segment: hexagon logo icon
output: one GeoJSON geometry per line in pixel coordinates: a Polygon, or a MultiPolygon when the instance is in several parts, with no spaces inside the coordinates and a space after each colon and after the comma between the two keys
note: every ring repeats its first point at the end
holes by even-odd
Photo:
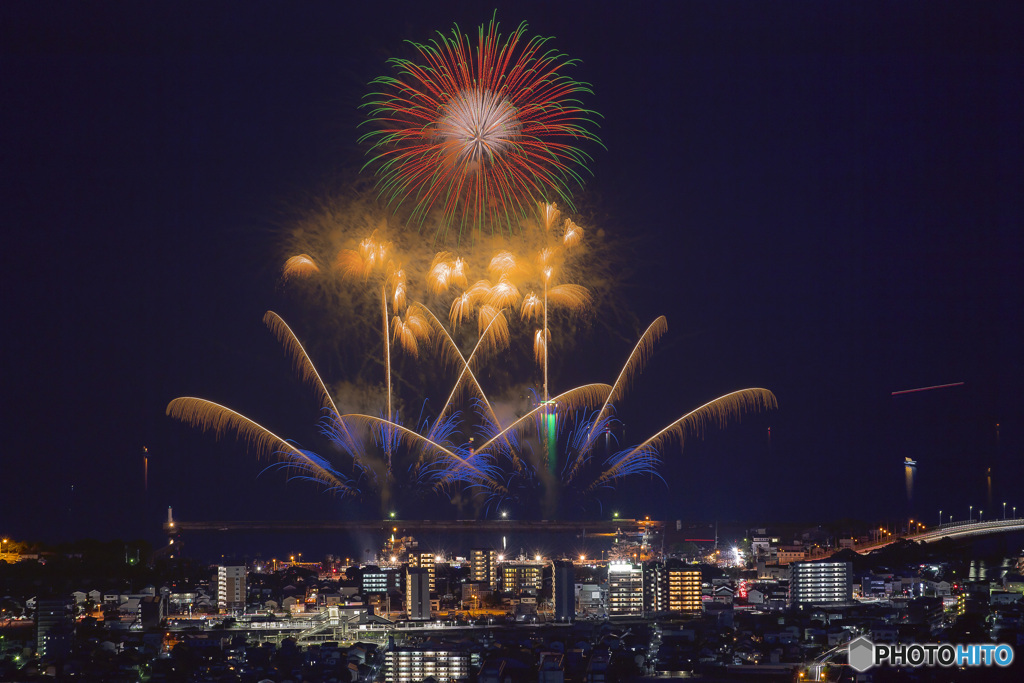
{"type": "Polygon", "coordinates": [[[848,662],[850,666],[858,672],[862,672],[874,665],[874,646],[872,641],[865,636],[861,636],[849,642],[848,657],[848,662]]]}

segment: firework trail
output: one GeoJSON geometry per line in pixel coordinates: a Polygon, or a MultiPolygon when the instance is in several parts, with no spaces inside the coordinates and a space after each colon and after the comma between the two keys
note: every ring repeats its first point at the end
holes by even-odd
{"type": "Polygon", "coordinates": [[[197,427],[203,431],[212,431],[218,440],[226,433],[232,432],[254,449],[258,457],[275,457],[298,473],[294,478],[307,479],[325,486],[328,491],[349,495],[356,493],[352,483],[332,468],[326,461],[315,454],[298,448],[257,423],[224,406],[204,399],[192,397],[181,397],[170,402],[166,411],[169,416],[197,427]]]}
{"type": "Polygon", "coordinates": [[[682,443],[688,434],[702,435],[707,426],[726,427],[730,419],[739,419],[744,413],[776,408],[778,404],[773,393],[764,388],[750,388],[733,392],[717,398],[682,416],[639,445],[620,452],[606,462],[604,471],[583,489],[588,492],[635,473],[647,471],[659,462],[658,447],[673,438],[682,443]]]}
{"type": "MultiPolygon", "coordinates": [[[[594,423],[600,422],[610,405],[621,398],[634,378],[641,372],[653,353],[654,346],[658,339],[667,332],[667,319],[663,316],[659,316],[644,332],[627,360],[614,384],[613,388],[597,416],[594,423]]],[[[587,438],[588,443],[592,438],[593,432],[587,438]]]]}
{"type": "Polygon", "coordinates": [[[577,146],[585,142],[601,143],[592,131],[597,113],[582,108],[579,97],[593,93],[588,84],[577,82],[565,73],[576,62],[547,46],[550,38],[526,37],[527,24],[522,23],[507,37],[500,36],[495,18],[479,27],[476,45],[455,26],[449,35],[440,33],[428,43],[409,42],[418,58],[388,60],[396,75],[379,77],[372,82],[376,89],[365,103],[373,129],[360,139],[370,145],[370,162],[378,177],[378,188],[392,206],[410,200],[413,220],[422,224],[431,212],[440,212],[440,234],[455,226],[459,235],[466,227],[482,232],[510,233],[517,230],[520,217],[527,215],[537,203],[557,199],[572,207],[569,185],[582,185],[581,172],[590,157],[577,146]]]}

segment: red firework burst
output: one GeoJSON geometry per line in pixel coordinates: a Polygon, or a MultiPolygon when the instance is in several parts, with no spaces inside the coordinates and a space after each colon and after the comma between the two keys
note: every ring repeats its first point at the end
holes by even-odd
{"type": "Polygon", "coordinates": [[[582,108],[579,96],[592,93],[589,85],[573,80],[562,71],[576,63],[546,45],[550,38],[526,37],[525,21],[505,39],[498,32],[498,23],[492,18],[488,25],[479,27],[476,49],[456,25],[449,36],[441,33],[428,44],[410,43],[419,54],[419,60],[392,59],[388,62],[397,75],[377,78],[372,83],[378,87],[367,104],[372,130],[360,139],[370,143],[371,165],[379,177],[378,188],[392,204],[412,202],[414,219],[421,223],[433,212],[439,212],[441,233],[454,226],[499,232],[516,230],[520,218],[535,209],[537,202],[560,200],[571,208],[570,186],[583,183],[579,173],[590,157],[576,145],[586,141],[600,142],[592,129],[596,113],[582,108]]]}

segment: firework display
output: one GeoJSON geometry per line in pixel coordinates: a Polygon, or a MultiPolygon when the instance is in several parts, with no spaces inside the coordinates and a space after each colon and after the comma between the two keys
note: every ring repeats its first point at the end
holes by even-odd
{"type": "MultiPolygon", "coordinates": [[[[298,338],[279,316],[268,312],[264,320],[288,353],[300,378],[315,391],[324,413],[319,429],[330,445],[329,456],[302,449],[217,403],[185,396],[169,404],[167,414],[218,436],[230,431],[246,441],[259,456],[274,457],[297,477],[311,479],[339,495],[360,498],[377,497],[385,507],[399,492],[465,494],[484,507],[499,505],[535,505],[541,496],[545,512],[556,512],[559,505],[573,503],[623,479],[639,475],[657,475],[661,452],[671,439],[699,433],[709,424],[721,425],[748,412],[775,407],[775,396],[763,388],[746,389],[722,396],[686,414],[639,445],[623,449],[614,448],[612,435],[618,431],[614,405],[625,397],[631,381],[649,359],[656,341],[668,328],[662,316],[645,331],[613,384],[586,384],[549,397],[547,373],[548,306],[583,307],[588,301],[587,288],[573,283],[552,285],[557,266],[582,239],[582,228],[561,216],[553,204],[540,206],[541,226],[548,238],[531,253],[504,248],[495,251],[483,266],[489,278],[473,279],[473,270],[464,258],[450,252],[435,253],[420,282],[422,291],[451,297],[449,321],[453,327],[477,319],[477,337],[468,354],[464,354],[441,319],[426,305],[409,299],[417,284],[409,279],[392,244],[373,235],[360,240],[356,248],[343,250],[329,267],[344,272],[350,285],[377,290],[384,355],[385,405],[379,414],[341,412],[298,338]],[[543,369],[543,391],[517,416],[502,421],[477,375],[490,353],[509,349],[509,321],[544,322],[533,336],[539,340],[533,351],[543,369]],[[391,355],[395,346],[424,363],[423,353],[429,349],[454,373],[453,387],[441,407],[427,416],[426,404],[415,421],[406,420],[394,406],[391,355]]],[[[318,276],[322,268],[306,254],[287,260],[282,279],[318,276]]]]}
{"type": "MultiPolygon", "coordinates": [[[[292,302],[306,309],[303,321],[314,349],[332,352],[331,360],[343,368],[366,364],[369,352],[380,358],[381,289],[387,290],[389,315],[398,332],[391,340],[414,358],[422,349],[423,326],[417,324],[420,309],[405,310],[419,302],[445,320],[461,348],[467,353],[479,334],[490,325],[488,353],[513,344],[535,344],[539,368],[543,363],[544,290],[548,291],[549,355],[567,351],[595,321],[604,325],[625,317],[623,309],[615,310],[622,273],[620,249],[598,231],[587,232],[553,204],[541,204],[520,222],[516,235],[496,235],[438,248],[361,196],[362,203],[343,200],[306,214],[292,231],[284,251],[283,286],[292,302]]],[[[511,383],[530,372],[525,356],[509,356],[506,366],[511,383]]],[[[409,367],[408,359],[400,359],[399,372],[409,367]]]]}
{"type": "Polygon", "coordinates": [[[263,320],[291,358],[299,378],[313,390],[321,408],[318,452],[298,446],[219,403],[193,397],[175,398],[167,407],[167,415],[219,437],[230,434],[294,478],[307,479],[343,498],[379,501],[382,511],[398,498],[446,495],[479,511],[510,506],[550,515],[596,502],[595,493],[637,476],[657,476],[666,447],[747,413],[776,407],[774,394],[753,387],[724,395],[682,416],[638,445],[619,448],[616,435],[624,433],[615,411],[668,327],[662,316],[645,330],[613,384],[594,383],[552,392],[551,367],[559,358],[558,339],[576,336],[572,318],[590,316],[616,281],[602,231],[590,232],[577,222],[569,191],[589,159],[580,145],[599,142],[593,133],[595,113],[582,108],[580,97],[592,91],[566,74],[575,63],[548,46],[549,38],[527,37],[525,22],[504,38],[495,19],[479,29],[475,45],[457,28],[425,44],[411,43],[418,59],[390,59],[395,75],[375,79],[365,135],[380,194],[389,201],[386,214],[365,201],[358,211],[341,212],[324,203],[309,226],[298,230],[280,274],[282,286],[323,296],[341,324],[347,353],[361,344],[369,348],[356,374],[370,391],[354,400],[351,392],[331,391],[297,336],[279,315],[268,311],[263,320]],[[522,373],[510,383],[527,388],[517,405],[491,398],[480,377],[504,390],[496,364],[522,373]],[[439,235],[430,246],[410,230],[394,230],[399,203],[412,223],[437,222],[439,235]],[[438,387],[438,374],[452,387],[443,403],[433,405],[425,387],[438,387]],[[433,366],[434,381],[410,382],[424,376],[408,368],[433,366]],[[605,250],[588,254],[594,235],[605,250]],[[459,240],[463,230],[473,230],[473,240],[459,240]],[[525,370],[518,358],[533,360],[525,370]],[[410,395],[423,406],[411,407],[410,395]]]}
{"type": "Polygon", "coordinates": [[[429,43],[410,43],[418,58],[388,60],[395,74],[377,78],[367,104],[370,129],[361,139],[370,145],[370,163],[379,178],[378,189],[392,204],[411,202],[413,218],[422,224],[433,212],[439,216],[439,231],[473,229],[485,232],[512,232],[537,202],[558,200],[572,208],[570,186],[582,183],[581,171],[590,159],[581,146],[587,142],[600,143],[593,131],[596,113],[583,108],[581,97],[592,93],[589,85],[573,80],[568,73],[575,62],[548,46],[550,38],[527,37],[525,22],[505,37],[500,34],[498,22],[494,19],[479,27],[476,45],[456,27],[447,35],[439,32],[429,43]]]}

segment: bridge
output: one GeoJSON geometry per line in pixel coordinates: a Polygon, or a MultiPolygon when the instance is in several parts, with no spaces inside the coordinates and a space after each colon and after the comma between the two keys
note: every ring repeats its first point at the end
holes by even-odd
{"type": "Polygon", "coordinates": [[[943,524],[917,533],[887,537],[886,540],[856,547],[857,552],[863,554],[882,548],[902,539],[926,543],[940,540],[944,538],[962,538],[1009,532],[1024,532],[1024,518],[1016,518],[983,522],[975,520],[943,524]]]}
{"type": "Polygon", "coordinates": [[[661,531],[665,523],[661,521],[617,518],[609,520],[570,521],[558,520],[521,520],[504,518],[491,520],[410,520],[393,518],[374,520],[210,521],[182,521],[173,519],[170,508],[162,529],[170,536],[188,532],[248,532],[252,531],[275,532],[371,532],[385,535],[415,533],[451,533],[538,534],[571,533],[578,535],[610,535],[625,532],[649,531],[653,533],[661,531]]]}

